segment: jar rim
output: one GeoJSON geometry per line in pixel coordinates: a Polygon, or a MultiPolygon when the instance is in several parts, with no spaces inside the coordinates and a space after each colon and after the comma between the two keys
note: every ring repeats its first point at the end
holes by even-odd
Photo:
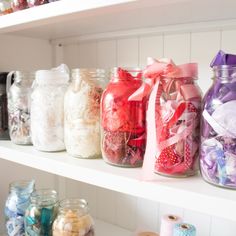
{"type": "Polygon", "coordinates": [[[34,204],[36,202],[43,205],[49,201],[50,200],[53,202],[48,205],[50,205],[55,204],[58,200],[58,195],[56,191],[52,189],[40,189],[33,191],[31,194],[31,200],[34,204]]]}
{"type": "Polygon", "coordinates": [[[88,207],[88,203],[85,199],[73,198],[67,198],[69,199],[64,199],[59,202],[59,207],[60,211],[64,212],[69,210],[79,212],[79,214],[83,215],[88,213],[89,209],[88,207]]]}
{"type": "Polygon", "coordinates": [[[10,190],[17,191],[17,192],[21,192],[24,193],[22,192],[32,193],[34,190],[35,180],[33,179],[31,180],[17,180],[10,183],[10,190]],[[28,190],[30,191],[27,191],[28,190]]]}

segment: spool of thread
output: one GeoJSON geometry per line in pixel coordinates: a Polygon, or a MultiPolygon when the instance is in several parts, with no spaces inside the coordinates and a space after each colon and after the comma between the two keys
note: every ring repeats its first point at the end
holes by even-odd
{"type": "Polygon", "coordinates": [[[179,223],[174,226],[174,231],[173,236],[196,236],[196,230],[195,226],[191,225],[192,224],[183,223],[179,223]]]}
{"type": "Polygon", "coordinates": [[[165,215],[162,217],[161,224],[160,236],[173,236],[173,232],[175,224],[183,222],[182,221],[182,220],[179,216],[171,215],[165,215]]]}

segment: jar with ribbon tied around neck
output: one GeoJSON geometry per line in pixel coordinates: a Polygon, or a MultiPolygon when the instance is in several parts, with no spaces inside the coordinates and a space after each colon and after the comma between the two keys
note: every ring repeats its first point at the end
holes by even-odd
{"type": "Polygon", "coordinates": [[[150,59],[150,63],[144,71],[144,75],[146,79],[147,88],[142,90],[146,93],[149,92],[150,94],[148,102],[147,115],[147,144],[143,166],[145,179],[150,174],[146,174],[153,171],[161,175],[177,177],[185,177],[193,175],[198,171],[198,155],[200,122],[201,100],[201,93],[200,89],[195,82],[197,78],[197,63],[191,63],[177,66],[170,60],[159,60],[150,59]]]}
{"type": "MultiPolygon", "coordinates": [[[[236,65],[230,65],[226,65],[227,61],[222,65],[213,65],[216,64],[216,58],[212,65],[214,73],[213,83],[212,85],[206,94],[203,101],[203,109],[201,129],[200,167],[202,176],[208,182],[217,186],[236,189],[236,124],[235,120],[236,114],[236,65]]],[[[235,62],[236,63],[236,56],[234,56],[235,62]]]]}

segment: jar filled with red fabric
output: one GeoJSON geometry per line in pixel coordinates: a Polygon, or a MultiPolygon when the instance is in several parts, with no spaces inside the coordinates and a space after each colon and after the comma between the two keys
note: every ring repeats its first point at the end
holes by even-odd
{"type": "Polygon", "coordinates": [[[130,69],[114,68],[112,72],[111,79],[107,87],[103,93],[101,103],[101,115],[102,137],[102,154],[105,161],[110,164],[123,167],[138,167],[142,165],[145,148],[146,135],[145,120],[146,98],[144,98],[140,101],[131,101],[130,97],[134,92],[142,86],[142,71],[139,69],[130,69]]]}

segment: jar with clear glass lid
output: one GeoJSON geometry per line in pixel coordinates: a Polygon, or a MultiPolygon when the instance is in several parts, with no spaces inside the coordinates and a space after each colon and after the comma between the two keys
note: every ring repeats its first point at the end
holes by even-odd
{"type": "Polygon", "coordinates": [[[10,236],[20,235],[24,235],[25,230],[24,229],[24,215],[27,207],[29,206],[30,202],[30,194],[34,191],[34,187],[35,181],[33,180],[22,180],[20,181],[16,181],[11,183],[9,189],[9,193],[5,206],[5,215],[6,227],[7,235],[10,236]]]}
{"type": "Polygon", "coordinates": [[[130,101],[130,97],[135,91],[141,87],[142,83],[142,71],[139,69],[130,69],[114,68],[112,72],[111,79],[103,93],[101,101],[101,123],[102,141],[101,139],[102,147],[102,155],[105,161],[110,164],[123,167],[138,167],[142,165],[146,142],[146,125],[145,118],[146,100],[145,98],[139,101],[130,101]]]}
{"type": "Polygon", "coordinates": [[[105,76],[105,71],[101,69],[73,69],[72,72],[72,81],[65,95],[64,110],[65,108],[65,143],[67,152],[71,155],[76,157],[83,158],[96,158],[101,157],[100,138],[100,101],[103,89],[105,76]]]}
{"type": "Polygon", "coordinates": [[[236,124],[235,120],[236,114],[236,65],[219,65],[213,67],[214,74],[213,83],[212,85],[206,94],[203,101],[203,107],[201,131],[200,163],[201,174],[206,181],[212,184],[223,187],[236,189],[236,124]]]}
{"type": "Polygon", "coordinates": [[[30,204],[26,210],[25,214],[24,221],[25,232],[26,236],[51,236],[52,234],[52,225],[57,215],[58,209],[58,196],[56,191],[49,189],[41,189],[35,191],[31,194],[30,203],[30,204]]]}
{"type": "Polygon", "coordinates": [[[59,211],[58,215],[53,224],[53,236],[72,236],[76,235],[83,236],[93,236],[95,235],[94,230],[94,222],[92,218],[89,213],[89,210],[87,202],[83,199],[65,199],[60,202],[59,207],[59,211]]]}
{"type": "Polygon", "coordinates": [[[31,144],[31,138],[30,123],[31,119],[30,106],[31,97],[30,99],[32,89],[31,88],[34,79],[35,73],[32,72],[16,71],[8,73],[7,84],[8,106],[8,118],[9,132],[12,143],[13,142],[16,144],[27,145],[31,144]],[[12,75],[14,75],[13,80],[15,81],[11,86],[12,75]]]}
{"type": "Polygon", "coordinates": [[[36,72],[36,79],[33,88],[31,99],[31,126],[32,140],[34,147],[38,150],[51,152],[56,151],[60,151],[65,150],[64,137],[64,95],[66,91],[68,86],[69,76],[67,72],[58,70],[41,70],[36,72]]]}
{"type": "Polygon", "coordinates": [[[7,102],[6,86],[7,74],[9,73],[5,72],[0,72],[0,140],[8,140],[10,139],[9,135],[8,124],[8,119],[7,102]]]}

